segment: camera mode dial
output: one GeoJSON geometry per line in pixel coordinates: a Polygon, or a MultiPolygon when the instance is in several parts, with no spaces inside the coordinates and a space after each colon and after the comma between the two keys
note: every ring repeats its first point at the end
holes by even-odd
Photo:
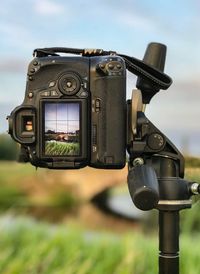
{"type": "Polygon", "coordinates": [[[81,85],[80,78],[74,73],[66,73],[62,75],[59,80],[59,84],[58,85],[61,92],[66,95],[72,95],[76,94],[79,90],[81,85]]]}

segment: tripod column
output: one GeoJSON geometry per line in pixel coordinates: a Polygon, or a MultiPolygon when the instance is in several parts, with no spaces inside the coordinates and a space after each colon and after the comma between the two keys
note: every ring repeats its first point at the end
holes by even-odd
{"type": "Polygon", "coordinates": [[[159,195],[160,199],[157,208],[159,211],[159,274],[179,274],[179,214],[180,210],[192,207],[191,206],[190,192],[189,190],[187,181],[179,177],[181,173],[179,169],[180,164],[172,158],[166,157],[154,157],[154,164],[158,167],[157,172],[159,176],[158,183],[159,181],[159,195]]]}
{"type": "Polygon", "coordinates": [[[159,274],[178,274],[179,272],[179,211],[159,211],[159,252],[160,250],[159,257],[159,274]]]}

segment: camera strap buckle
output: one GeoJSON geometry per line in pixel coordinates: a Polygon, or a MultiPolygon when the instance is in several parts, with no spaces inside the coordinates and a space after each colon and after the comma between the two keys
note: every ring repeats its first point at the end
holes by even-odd
{"type": "Polygon", "coordinates": [[[97,56],[112,55],[116,55],[118,54],[114,51],[105,51],[102,49],[83,49],[82,57],[83,56],[97,56]]]}

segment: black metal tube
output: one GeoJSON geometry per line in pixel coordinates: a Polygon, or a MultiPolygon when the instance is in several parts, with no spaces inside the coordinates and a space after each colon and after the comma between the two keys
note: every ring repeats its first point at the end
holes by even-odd
{"type": "Polygon", "coordinates": [[[147,165],[139,165],[137,166],[129,169],[128,178],[128,185],[131,198],[136,207],[142,210],[150,210],[156,207],[158,203],[159,199],[159,195],[158,182],[155,171],[154,170],[151,166],[147,165]]]}
{"type": "Polygon", "coordinates": [[[159,214],[159,252],[160,250],[159,257],[159,274],[178,274],[179,272],[179,211],[160,211],[159,214]]]}
{"type": "Polygon", "coordinates": [[[181,200],[185,198],[181,195],[174,189],[177,184],[176,180],[178,180],[179,172],[179,167],[177,163],[174,159],[166,158],[160,158],[159,181],[159,186],[161,203],[166,202],[166,204],[160,205],[159,210],[159,274],[179,274],[179,210],[181,210],[181,206],[179,205],[170,206],[169,204],[175,202],[172,200],[181,200]],[[169,182],[166,189],[163,184],[166,178],[169,182]],[[174,192],[178,194],[176,196],[174,192]]]}

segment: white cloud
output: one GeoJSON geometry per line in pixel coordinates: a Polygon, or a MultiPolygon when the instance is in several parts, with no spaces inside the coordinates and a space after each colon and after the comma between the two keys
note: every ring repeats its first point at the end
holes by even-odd
{"type": "Polygon", "coordinates": [[[62,13],[63,11],[63,6],[59,4],[49,0],[38,0],[36,1],[35,2],[35,8],[36,12],[42,15],[57,15],[62,13]]]}

